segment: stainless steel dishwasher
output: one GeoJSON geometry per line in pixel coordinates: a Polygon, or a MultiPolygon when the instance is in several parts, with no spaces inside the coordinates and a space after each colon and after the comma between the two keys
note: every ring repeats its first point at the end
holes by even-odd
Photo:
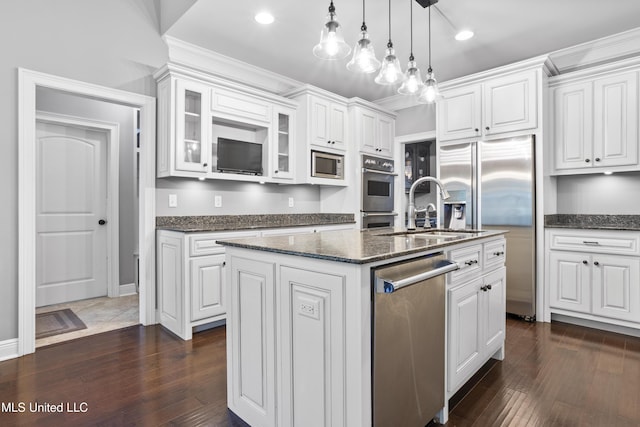
{"type": "Polygon", "coordinates": [[[459,269],[457,264],[447,260],[441,252],[428,256],[383,266],[373,270],[373,322],[372,346],[373,424],[377,427],[396,426],[423,427],[430,422],[444,405],[445,371],[445,273],[459,269]]]}

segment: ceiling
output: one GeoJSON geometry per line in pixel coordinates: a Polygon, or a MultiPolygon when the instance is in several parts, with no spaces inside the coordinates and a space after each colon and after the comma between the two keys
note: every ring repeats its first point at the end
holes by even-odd
{"type": "MultiPolygon", "coordinates": [[[[640,0],[617,0],[607,3],[600,0],[440,0],[436,6],[442,13],[432,10],[432,66],[440,82],[533,57],[638,27],[640,0]],[[454,26],[471,28],[476,37],[464,42],[454,40],[454,26]]],[[[223,2],[219,0],[198,0],[165,34],[308,84],[348,97],[356,96],[369,100],[381,99],[395,94],[396,88],[379,86],[372,81],[376,74],[360,75],[347,71],[346,64],[350,58],[337,61],[327,61],[316,58],[312,53],[313,46],[318,43],[321,29],[326,17],[329,0],[238,0],[223,2]],[[254,14],[266,9],[275,16],[275,23],[265,26],[254,22],[254,14]]],[[[428,60],[428,12],[412,0],[391,0],[392,40],[404,71],[409,55],[410,36],[409,15],[412,6],[414,21],[413,51],[424,78],[428,60]]],[[[388,1],[368,0],[366,4],[366,23],[379,60],[382,56],[388,39],[388,1]]],[[[358,1],[334,0],[337,16],[348,44],[353,46],[357,40],[362,19],[362,3],[358,1]]]]}

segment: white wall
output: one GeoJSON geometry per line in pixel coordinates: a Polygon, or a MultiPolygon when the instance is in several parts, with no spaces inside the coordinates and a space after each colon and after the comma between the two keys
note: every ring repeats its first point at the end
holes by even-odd
{"type": "Polygon", "coordinates": [[[37,110],[115,123],[119,123],[119,223],[119,285],[134,284],[135,276],[134,254],[137,247],[137,214],[136,205],[138,201],[136,196],[134,175],[135,143],[134,139],[135,125],[135,108],[80,97],[44,88],[38,88],[36,92],[36,106],[37,110]]]}
{"type": "Polygon", "coordinates": [[[434,131],[436,128],[436,104],[421,104],[416,106],[399,110],[397,113],[395,128],[396,136],[406,135],[430,131],[434,131]]]}
{"type": "Polygon", "coordinates": [[[156,179],[156,210],[157,216],[215,215],[298,213],[315,213],[320,212],[320,186],[302,185],[293,186],[289,185],[246,183],[229,181],[211,180],[200,181],[196,179],[168,178],[156,179]],[[169,208],[168,199],[170,194],[177,195],[178,204],[177,208],[169,208]],[[222,208],[215,208],[214,202],[216,194],[222,197],[222,208]],[[294,197],[294,208],[288,208],[288,197],[294,197]]]}
{"type": "Polygon", "coordinates": [[[633,173],[620,173],[607,176],[602,174],[567,176],[557,177],[557,214],[631,214],[636,215],[640,214],[640,172],[633,173]]]}
{"type": "Polygon", "coordinates": [[[3,183],[0,187],[0,235],[4,237],[0,242],[0,341],[17,338],[18,318],[18,120],[17,112],[18,100],[17,68],[22,67],[33,70],[142,94],[155,96],[155,82],[150,74],[167,61],[167,49],[159,34],[159,24],[154,0],[12,0],[3,2],[0,17],[0,50],[2,57],[0,64],[0,140],[2,144],[2,155],[0,159],[0,177],[3,183]]]}

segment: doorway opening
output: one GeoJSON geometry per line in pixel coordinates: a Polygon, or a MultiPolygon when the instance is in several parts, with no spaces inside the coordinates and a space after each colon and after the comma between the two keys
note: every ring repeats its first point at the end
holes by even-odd
{"type": "MultiPolygon", "coordinates": [[[[135,310],[133,324],[141,323],[145,325],[156,323],[155,308],[154,240],[155,228],[155,98],[26,70],[19,68],[19,214],[19,311],[18,356],[34,352],[36,345],[36,308],[56,307],[60,304],[79,304],[96,308],[108,306],[104,301],[129,299],[127,311],[135,310]],[[89,228],[75,230],[73,225],[66,224],[60,229],[55,227],[80,217],[91,223],[89,228]],[[107,197],[102,211],[99,203],[88,203],[96,198],[101,200],[101,184],[107,197]],[[100,151],[107,156],[103,164],[98,159],[95,167],[88,167],[100,151]],[[103,245],[92,245],[103,234],[106,245],[104,257],[100,252],[103,245]],[[104,167],[106,171],[104,183],[96,178],[96,172],[104,167]],[[89,205],[99,210],[89,215],[89,205]],[[107,111],[123,116],[114,119],[107,111]],[[83,185],[94,179],[100,184],[83,185]],[[105,270],[104,276],[96,273],[101,269],[105,270]],[[48,251],[50,258],[42,256],[48,251]]],[[[91,324],[90,318],[105,317],[95,312],[86,319],[91,324]]]]}

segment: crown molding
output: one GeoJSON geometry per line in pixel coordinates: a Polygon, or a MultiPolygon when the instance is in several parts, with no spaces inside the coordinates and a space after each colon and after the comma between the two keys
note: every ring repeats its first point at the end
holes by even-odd
{"type": "Polygon", "coordinates": [[[553,52],[549,55],[552,61],[561,74],[574,71],[601,64],[635,56],[640,55],[640,27],[634,29],[598,39],[553,52]]]}
{"type": "Polygon", "coordinates": [[[302,85],[302,83],[279,74],[215,52],[170,36],[166,35],[162,37],[168,47],[169,62],[198,70],[226,79],[234,81],[273,93],[280,94],[289,91],[302,85]]]}
{"type": "MultiPolygon", "coordinates": [[[[548,55],[543,55],[522,61],[476,73],[439,83],[439,90],[445,90],[458,86],[481,82],[482,80],[531,69],[541,69],[548,76],[552,76],[559,73],[550,60],[548,55]]],[[[373,101],[375,103],[385,108],[395,111],[421,105],[417,101],[417,97],[398,94],[373,101]]]]}
{"type": "Polygon", "coordinates": [[[395,118],[397,114],[395,111],[389,109],[378,104],[358,97],[353,97],[348,99],[348,107],[359,106],[357,107],[362,107],[382,113],[395,118]]]}

